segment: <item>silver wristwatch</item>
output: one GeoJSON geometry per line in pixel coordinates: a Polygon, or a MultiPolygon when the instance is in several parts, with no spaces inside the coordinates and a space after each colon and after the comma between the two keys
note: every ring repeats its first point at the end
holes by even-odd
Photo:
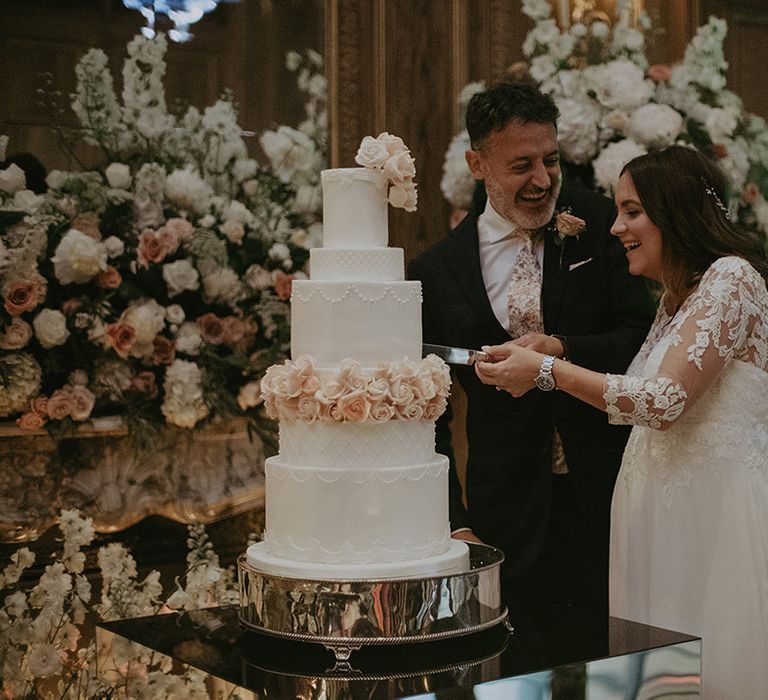
{"type": "Polygon", "coordinates": [[[552,372],[555,359],[552,355],[546,355],[543,360],[538,374],[535,378],[534,381],[537,388],[543,391],[553,391],[556,387],[556,383],[552,372]]]}

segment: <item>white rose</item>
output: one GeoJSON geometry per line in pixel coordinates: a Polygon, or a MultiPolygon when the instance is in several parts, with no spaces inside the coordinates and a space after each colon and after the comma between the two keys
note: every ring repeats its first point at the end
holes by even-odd
{"type": "Polygon", "coordinates": [[[113,162],[106,168],[105,173],[107,180],[112,188],[126,190],[130,188],[132,183],[132,179],[129,166],[123,163],[113,162]]]}
{"type": "Polygon", "coordinates": [[[220,230],[231,243],[238,245],[242,244],[242,241],[245,235],[245,230],[242,224],[234,220],[230,220],[225,222],[220,226],[220,230]]]}
{"type": "Polygon", "coordinates": [[[203,342],[201,332],[197,324],[190,322],[184,322],[180,327],[176,335],[176,344],[175,348],[177,352],[184,353],[190,355],[197,355],[203,342]]]}
{"type": "Polygon", "coordinates": [[[6,168],[0,171],[0,191],[9,193],[13,193],[26,188],[26,176],[23,170],[17,164],[13,163],[6,168]]]}
{"type": "Polygon", "coordinates": [[[187,290],[192,291],[199,289],[200,283],[198,270],[186,259],[182,259],[163,265],[162,275],[168,287],[169,296],[173,297],[187,290]]]}
{"type": "Polygon", "coordinates": [[[185,314],[184,310],[180,305],[176,304],[172,304],[166,307],[165,312],[167,321],[172,324],[180,324],[185,318],[185,314]]]}
{"type": "Polygon", "coordinates": [[[311,214],[319,211],[322,205],[322,195],[320,186],[305,183],[298,186],[295,201],[295,206],[298,211],[302,213],[311,214]]]}
{"type": "Polygon", "coordinates": [[[155,338],[165,326],[165,309],[153,299],[147,301],[135,303],[128,307],[120,317],[120,321],[133,327],[136,334],[135,342],[131,349],[131,356],[136,357],[145,357],[152,354],[154,350],[153,342],[155,338]]]}
{"type": "Polygon", "coordinates": [[[650,103],[640,107],[633,112],[627,126],[626,133],[639,143],[649,148],[661,148],[673,144],[683,129],[683,118],[677,111],[668,105],[650,103]]]}
{"type": "Polygon", "coordinates": [[[596,21],[591,24],[591,30],[594,37],[598,39],[606,39],[610,31],[609,25],[602,21],[596,21]]]}
{"type": "Polygon", "coordinates": [[[284,260],[290,257],[290,250],[286,244],[280,243],[275,243],[270,249],[268,253],[269,257],[278,260],[284,260]]]}
{"type": "Polygon", "coordinates": [[[246,271],[244,278],[247,285],[253,289],[260,290],[266,289],[272,285],[272,276],[270,271],[257,264],[252,264],[246,271]]]}
{"type": "Polygon", "coordinates": [[[103,243],[96,241],[73,227],[64,236],[57,247],[52,260],[57,279],[63,284],[87,282],[107,267],[107,251],[103,243]]]}
{"type": "Polygon", "coordinates": [[[115,236],[110,236],[102,242],[107,252],[108,258],[114,258],[123,254],[125,248],[124,243],[122,240],[115,236]]]}
{"type": "Polygon", "coordinates": [[[406,152],[401,152],[391,156],[384,164],[383,169],[386,176],[393,182],[397,184],[401,184],[415,176],[415,160],[406,152]]]}
{"type": "Polygon", "coordinates": [[[247,225],[253,220],[253,215],[244,204],[236,200],[232,200],[225,205],[222,209],[222,216],[225,221],[247,225]]]}
{"type": "Polygon", "coordinates": [[[386,144],[370,136],[366,136],[362,141],[355,158],[355,162],[364,167],[379,169],[383,167],[390,155],[388,150],[386,144]]]}
{"type": "Polygon", "coordinates": [[[407,211],[411,212],[416,210],[417,200],[417,192],[415,186],[392,186],[389,191],[388,201],[392,206],[405,209],[407,211]]]}
{"type": "Polygon", "coordinates": [[[725,140],[731,137],[738,124],[736,117],[730,111],[720,108],[714,108],[710,110],[705,122],[705,127],[711,138],[714,143],[721,143],[725,140]]]}
{"type": "Polygon", "coordinates": [[[606,193],[612,193],[618,181],[621,170],[627,162],[640,155],[647,153],[646,149],[631,138],[627,138],[617,142],[608,144],[593,162],[595,181],[606,193]]]}
{"type": "Polygon", "coordinates": [[[45,308],[33,319],[33,325],[36,336],[42,346],[47,349],[63,344],[70,335],[66,325],[66,318],[61,311],[45,308]]]}

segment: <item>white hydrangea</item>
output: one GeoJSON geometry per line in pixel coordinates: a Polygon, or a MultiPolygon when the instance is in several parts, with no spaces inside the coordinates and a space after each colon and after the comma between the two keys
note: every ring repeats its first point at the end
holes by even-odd
{"type": "Polygon", "coordinates": [[[205,300],[209,303],[216,301],[232,305],[241,297],[243,289],[237,273],[232,268],[226,267],[221,267],[203,276],[203,287],[205,300]]]}
{"type": "Polygon", "coordinates": [[[71,228],[62,238],[56,249],[52,260],[56,277],[62,284],[81,283],[87,282],[107,268],[107,250],[102,242],[97,241],[76,229],[71,228]]]}
{"type": "Polygon", "coordinates": [[[184,322],[180,326],[176,335],[176,351],[182,353],[194,356],[198,354],[203,342],[201,332],[196,323],[188,322],[184,322]]]}
{"type": "Polygon", "coordinates": [[[554,19],[545,19],[536,23],[534,27],[527,35],[522,46],[523,54],[527,57],[532,56],[537,49],[549,50],[550,45],[560,38],[560,31],[554,19]]]}
{"type": "Polygon", "coordinates": [[[646,149],[631,138],[627,138],[608,145],[593,162],[594,173],[596,184],[608,194],[612,194],[618,181],[620,173],[625,164],[637,156],[647,153],[646,149]]]}
{"type": "Polygon", "coordinates": [[[711,139],[715,143],[721,143],[732,136],[738,125],[737,116],[733,114],[731,110],[716,107],[709,110],[705,120],[704,125],[711,139]]]}
{"type": "Polygon", "coordinates": [[[181,208],[203,214],[207,209],[213,193],[210,187],[190,165],[182,169],[174,170],[167,178],[165,182],[165,192],[167,197],[181,208]]]}
{"type": "Polygon", "coordinates": [[[599,144],[599,124],[601,116],[600,110],[593,100],[584,99],[561,98],[556,100],[560,115],[558,122],[558,142],[565,158],[573,163],[582,164],[589,162],[596,154],[599,144]]]}
{"type": "Polygon", "coordinates": [[[193,428],[197,423],[208,415],[209,409],[204,400],[202,388],[202,372],[196,363],[185,360],[176,359],[166,372],[164,384],[164,401],[162,407],[162,412],[168,422],[183,428],[193,428]]]}
{"type": "Polygon", "coordinates": [[[471,146],[468,133],[466,128],[453,138],[447,152],[443,167],[443,174],[440,185],[444,197],[455,207],[462,209],[468,209],[471,203],[475,187],[475,180],[466,162],[465,153],[471,146]]]}
{"type": "Polygon", "coordinates": [[[26,410],[29,405],[29,401],[40,392],[42,371],[39,365],[31,354],[20,352],[7,352],[0,355],[0,417],[5,417],[26,410]]]}
{"type": "Polygon", "coordinates": [[[742,137],[738,137],[734,139],[724,139],[722,145],[724,144],[727,152],[726,155],[718,159],[717,164],[726,176],[729,181],[734,192],[739,193],[742,191],[747,181],[747,176],[750,170],[749,151],[749,147],[746,141],[742,137]]]}
{"type": "Polygon", "coordinates": [[[648,102],[654,91],[653,83],[645,78],[643,69],[635,63],[626,59],[618,59],[594,67],[590,74],[593,80],[596,97],[603,106],[609,109],[621,109],[629,111],[648,102]]]}
{"type": "Polygon", "coordinates": [[[682,115],[670,106],[662,104],[648,103],[633,111],[626,127],[626,133],[636,141],[649,149],[665,147],[674,143],[684,127],[684,121],[682,115]]]}

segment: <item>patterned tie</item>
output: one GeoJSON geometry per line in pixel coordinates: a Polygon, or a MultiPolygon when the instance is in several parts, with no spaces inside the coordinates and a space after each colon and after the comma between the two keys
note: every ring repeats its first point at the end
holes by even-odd
{"type": "MultiPolygon", "coordinates": [[[[512,338],[517,338],[527,333],[544,333],[541,309],[542,274],[540,263],[536,255],[532,236],[526,235],[524,239],[524,245],[516,260],[511,276],[507,294],[507,300],[509,320],[509,331],[512,338]]],[[[552,457],[552,471],[556,474],[568,474],[568,469],[561,439],[556,428],[553,432],[552,457]]]]}
{"type": "Polygon", "coordinates": [[[525,235],[523,247],[517,258],[513,268],[507,292],[507,301],[509,324],[509,331],[512,338],[517,338],[527,333],[544,333],[541,310],[541,300],[542,274],[540,264],[534,250],[534,243],[531,235],[525,235]]]}

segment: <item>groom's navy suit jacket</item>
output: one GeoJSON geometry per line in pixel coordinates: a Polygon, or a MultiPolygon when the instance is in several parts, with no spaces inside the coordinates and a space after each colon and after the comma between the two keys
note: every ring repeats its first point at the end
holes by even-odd
{"type": "MultiPolygon", "coordinates": [[[[582,555],[596,560],[581,563],[592,568],[602,587],[607,579],[607,555],[611,496],[629,428],[608,425],[606,414],[560,391],[544,392],[534,389],[518,399],[479,382],[472,367],[456,367],[454,372],[467,394],[467,510],[463,506],[450,443],[449,413],[438,422],[438,451],[451,456],[450,518],[452,530],[470,526],[480,539],[505,551],[506,577],[524,577],[540,564],[549,528],[552,498],[551,449],[553,426],[557,427],[563,443],[576,511],[574,522],[586,548],[582,555]]],[[[644,339],[653,317],[646,281],[629,276],[624,248],[609,232],[615,213],[611,201],[584,189],[561,193],[558,210],[568,206],[573,214],[585,220],[588,227],[578,238],[567,238],[562,246],[551,224],[545,231],[542,300],[545,333],[565,336],[573,363],[602,372],[623,373],[644,339]]],[[[486,293],[479,258],[477,222],[479,211],[472,211],[450,234],[411,263],[408,276],[423,283],[423,342],[472,348],[506,342],[511,338],[495,317],[486,293]]]]}

